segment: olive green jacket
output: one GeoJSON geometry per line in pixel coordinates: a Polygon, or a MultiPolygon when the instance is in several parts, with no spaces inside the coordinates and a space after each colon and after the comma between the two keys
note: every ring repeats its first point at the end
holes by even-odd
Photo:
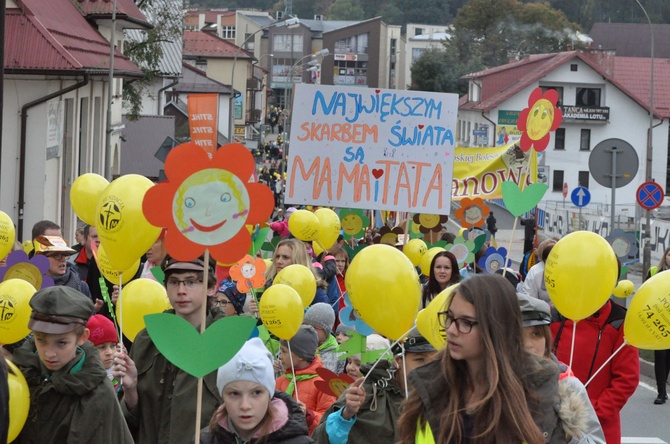
{"type": "MultiPolygon", "coordinates": [[[[137,444],[176,444],[191,443],[196,433],[195,419],[196,415],[197,378],[186,373],[169,362],[158,350],[145,329],[138,333],[130,351],[130,357],[135,363],[138,373],[138,403],[132,411],[128,410],[125,402],[121,402],[123,411],[130,429],[137,438],[137,444]]],[[[202,413],[198,431],[207,426],[221,401],[216,384],[217,371],[215,371],[203,377],[202,413]]],[[[208,317],[207,326],[213,322],[212,318],[208,317]]]]}
{"type": "Polygon", "coordinates": [[[22,371],[29,387],[31,399],[29,415],[23,429],[15,443],[53,444],[73,443],[132,444],[133,440],[125,422],[111,382],[102,366],[97,349],[89,342],[78,348],[75,358],[62,369],[51,375],[41,363],[34,344],[34,339],[30,338],[23,346],[14,352],[13,361],[22,371]]]}

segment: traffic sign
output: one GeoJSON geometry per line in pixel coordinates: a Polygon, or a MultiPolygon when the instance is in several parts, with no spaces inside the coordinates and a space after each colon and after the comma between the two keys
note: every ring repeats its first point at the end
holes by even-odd
{"type": "Polygon", "coordinates": [[[581,208],[589,204],[591,198],[589,190],[585,187],[581,186],[576,187],[571,194],[571,200],[574,205],[581,208]]]}
{"type": "Polygon", "coordinates": [[[645,182],[637,188],[636,199],[640,206],[647,210],[652,210],[659,207],[662,203],[664,198],[664,192],[660,185],[654,182],[645,182]]]}
{"type": "Polygon", "coordinates": [[[563,186],[562,195],[563,193],[564,200],[567,197],[568,193],[568,185],[566,181],[563,186]]]}

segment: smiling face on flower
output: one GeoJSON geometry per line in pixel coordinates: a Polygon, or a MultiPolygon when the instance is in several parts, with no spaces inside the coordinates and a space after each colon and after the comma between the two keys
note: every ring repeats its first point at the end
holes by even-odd
{"type": "Polygon", "coordinates": [[[527,129],[527,133],[530,139],[535,140],[540,140],[550,132],[554,119],[554,105],[546,99],[539,99],[528,114],[526,123],[527,129]]]}
{"type": "Polygon", "coordinates": [[[344,216],[341,221],[341,225],[345,233],[352,236],[356,234],[361,231],[362,227],[362,220],[358,215],[354,214],[349,214],[344,216]]]}
{"type": "Polygon", "coordinates": [[[173,202],[175,222],[185,237],[194,242],[203,245],[215,245],[226,241],[239,231],[245,224],[249,199],[246,188],[236,176],[224,170],[212,169],[206,169],[195,173],[186,179],[179,187],[173,202]]]}
{"type": "Polygon", "coordinates": [[[241,266],[241,272],[244,277],[248,279],[252,278],[256,273],[256,268],[254,264],[255,263],[251,263],[247,262],[241,266]]]}

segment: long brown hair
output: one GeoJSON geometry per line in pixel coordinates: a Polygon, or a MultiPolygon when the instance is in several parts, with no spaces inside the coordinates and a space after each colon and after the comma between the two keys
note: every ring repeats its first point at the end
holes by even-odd
{"type": "MultiPolygon", "coordinates": [[[[477,275],[463,281],[453,295],[459,295],[474,306],[484,350],[485,385],[483,398],[471,406],[473,423],[473,434],[471,438],[473,443],[506,442],[544,443],[543,435],[533,420],[527,402],[535,397],[524,384],[527,376],[537,370],[535,360],[524,350],[523,343],[521,316],[517,297],[513,289],[504,278],[498,275],[477,275]]],[[[440,405],[431,406],[432,412],[441,412],[436,443],[462,442],[465,433],[462,416],[465,412],[467,392],[474,389],[476,382],[472,380],[466,361],[452,359],[448,345],[435,358],[440,361],[440,372],[436,379],[439,385],[447,388],[449,395],[442,398],[440,405]]],[[[426,423],[424,405],[415,390],[404,405],[399,424],[400,444],[414,443],[418,425],[426,423]]]]}

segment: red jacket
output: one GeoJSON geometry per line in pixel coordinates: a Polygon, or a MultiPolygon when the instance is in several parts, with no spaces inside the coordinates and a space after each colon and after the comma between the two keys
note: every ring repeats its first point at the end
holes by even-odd
{"type": "MultiPolygon", "coordinates": [[[[626,345],[608,363],[587,386],[587,391],[602,427],[607,443],[621,442],[620,411],[638,387],[640,366],[638,351],[634,346],[626,345]]],[[[586,383],[611,355],[623,344],[624,338],[623,319],[625,315],[625,309],[610,300],[597,312],[588,318],[577,323],[573,358],[571,367],[575,375],[582,383],[586,383]]],[[[555,314],[551,327],[552,334],[557,342],[556,355],[561,362],[570,363],[570,353],[573,331],[573,321],[561,318],[555,314]]]]}
{"type": "MultiPolygon", "coordinates": [[[[300,402],[304,403],[307,409],[306,419],[310,435],[320,422],[322,417],[325,412],[337,399],[318,390],[314,383],[324,380],[318,376],[314,378],[297,382],[297,388],[298,398],[300,402]]],[[[309,375],[316,374],[316,369],[324,367],[319,357],[316,355],[310,366],[303,369],[296,369],[296,375],[309,375]]],[[[285,392],[290,382],[286,376],[280,376],[276,381],[276,389],[285,392]]],[[[290,373],[292,369],[288,369],[285,373],[290,373]]],[[[294,390],[292,397],[296,398],[294,390]]]]}

